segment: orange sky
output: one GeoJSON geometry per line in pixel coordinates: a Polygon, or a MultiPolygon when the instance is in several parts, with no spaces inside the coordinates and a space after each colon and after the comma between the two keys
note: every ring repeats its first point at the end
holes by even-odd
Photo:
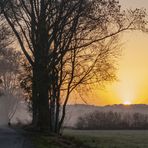
{"type": "MultiPolygon", "coordinates": [[[[117,104],[126,102],[148,104],[148,34],[147,34],[140,32],[136,31],[134,32],[126,33],[123,35],[122,42],[124,42],[123,48],[123,52],[118,64],[118,69],[117,76],[119,80],[118,82],[115,82],[111,84],[106,85],[106,88],[102,90],[98,89],[91,95],[87,98],[87,102],[90,104],[101,105],[113,104],[117,104]]],[[[146,7],[148,8],[148,0],[120,0],[123,7],[126,8],[134,8],[139,7],[137,8],[146,7]]]]}
{"type": "Polygon", "coordinates": [[[139,32],[133,32],[129,33],[126,33],[123,37],[123,41],[126,41],[125,42],[123,46],[123,51],[121,59],[119,60],[118,71],[117,75],[119,80],[118,82],[115,82],[107,86],[105,90],[101,91],[98,90],[97,96],[98,100],[96,98],[96,103],[101,104],[106,104],[123,103],[127,101],[131,102],[132,103],[147,103],[148,105],[148,34],[146,34],[139,32]]]}

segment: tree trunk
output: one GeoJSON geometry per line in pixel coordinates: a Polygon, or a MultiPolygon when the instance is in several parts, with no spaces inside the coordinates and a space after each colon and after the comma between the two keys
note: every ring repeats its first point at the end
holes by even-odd
{"type": "Polygon", "coordinates": [[[42,131],[50,130],[49,129],[49,109],[48,92],[48,74],[46,70],[46,67],[41,64],[36,64],[33,71],[33,89],[32,98],[33,104],[33,124],[42,131]]]}
{"type": "Polygon", "coordinates": [[[55,66],[53,70],[52,68],[52,77],[51,75],[52,80],[52,84],[51,87],[52,85],[51,94],[50,108],[50,112],[51,122],[52,132],[56,134],[60,134],[59,133],[58,127],[59,119],[60,103],[59,102],[60,92],[58,84],[58,69],[57,71],[55,66]]]}
{"type": "Polygon", "coordinates": [[[36,73],[34,68],[33,67],[33,71],[32,86],[32,119],[33,117],[32,122],[32,124],[35,128],[37,126],[38,118],[38,108],[37,104],[38,100],[37,95],[36,80],[36,74],[35,76],[36,73]]]}
{"type": "Polygon", "coordinates": [[[59,99],[57,97],[56,104],[56,118],[55,127],[55,131],[58,135],[60,133],[59,124],[59,120],[60,106],[59,99]]]}
{"type": "Polygon", "coordinates": [[[52,98],[50,102],[50,128],[51,132],[53,132],[54,134],[55,124],[55,100],[52,98]]]}

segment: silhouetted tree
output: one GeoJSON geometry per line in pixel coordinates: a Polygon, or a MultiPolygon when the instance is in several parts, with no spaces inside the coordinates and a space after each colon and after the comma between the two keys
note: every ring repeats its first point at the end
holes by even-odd
{"type": "MultiPolygon", "coordinates": [[[[98,1],[93,1],[93,3],[90,7],[83,9],[88,12],[83,15],[77,25],[76,32],[73,37],[69,45],[70,50],[67,50],[66,55],[62,56],[60,62],[54,67],[52,77],[51,79],[54,81],[58,80],[58,82],[54,82],[51,91],[51,101],[53,105],[51,106],[52,110],[52,115],[55,115],[54,120],[50,121],[55,121],[56,129],[60,129],[63,123],[66,111],[65,111],[67,103],[72,92],[75,91],[80,91],[81,87],[85,87],[89,86],[93,84],[99,84],[104,81],[110,81],[115,79],[115,73],[114,60],[118,55],[119,48],[118,44],[119,38],[118,34],[124,30],[143,29],[145,22],[142,21],[144,16],[145,12],[138,9],[131,11],[127,14],[121,12],[120,7],[116,1],[112,1],[111,3],[106,2],[106,3],[98,1]],[[59,110],[62,110],[61,116],[59,118],[59,110]],[[98,6],[97,8],[94,6],[98,6]]],[[[61,47],[65,47],[63,44],[61,47]]]]}
{"type": "MultiPolygon", "coordinates": [[[[90,1],[84,0],[60,0],[62,1],[55,0],[51,1],[47,0],[3,0],[0,4],[0,8],[7,22],[10,26],[14,33],[25,56],[32,67],[32,91],[33,113],[33,124],[42,130],[46,130],[50,128],[51,131],[58,132],[63,122],[65,115],[65,109],[70,93],[80,84],[85,82],[90,83],[86,80],[97,80],[96,72],[99,72],[101,68],[104,71],[110,69],[110,65],[107,61],[110,54],[108,48],[104,48],[104,45],[115,40],[118,34],[123,31],[130,29],[143,29],[145,25],[145,12],[141,10],[137,9],[133,11],[129,11],[128,15],[124,12],[121,11],[118,1],[114,0],[110,1],[110,0],[101,1],[95,0],[90,1]],[[59,116],[61,97],[61,90],[63,90],[62,84],[66,92],[66,93],[63,105],[62,116],[59,120],[59,116]],[[101,55],[104,60],[99,60],[101,55]],[[95,71],[94,75],[91,74],[95,71]],[[65,73],[62,73],[64,69],[65,73]],[[50,109],[49,106],[49,101],[50,103],[50,109]],[[94,61],[90,63],[89,61],[94,61]],[[98,49],[100,50],[93,50],[98,49]]],[[[109,78],[109,75],[102,75],[100,72],[100,77],[102,76],[104,80],[109,78]]]]}

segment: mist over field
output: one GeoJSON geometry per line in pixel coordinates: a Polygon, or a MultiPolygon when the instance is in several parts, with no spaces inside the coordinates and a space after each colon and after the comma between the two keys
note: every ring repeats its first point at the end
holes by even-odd
{"type": "MultiPolygon", "coordinates": [[[[64,126],[69,127],[75,127],[76,124],[79,117],[83,117],[86,114],[91,113],[95,111],[102,112],[110,112],[110,111],[119,113],[123,113],[123,114],[127,113],[131,114],[136,113],[140,113],[146,115],[148,115],[148,105],[143,104],[127,105],[121,105],[123,104],[115,105],[99,106],[87,105],[81,104],[77,104],[75,105],[68,105],[66,111],[66,116],[64,124],[64,126]]],[[[18,106],[15,114],[13,118],[12,119],[12,123],[22,123],[26,124],[31,122],[31,113],[29,111],[25,102],[20,102],[18,106]]]]}
{"type": "Polygon", "coordinates": [[[102,112],[108,112],[110,111],[120,113],[127,113],[131,114],[135,113],[139,113],[148,115],[148,105],[143,104],[131,105],[125,105],[119,104],[121,105],[114,105],[102,106],[104,107],[100,106],[83,105],[71,105],[67,106],[67,113],[65,121],[65,126],[70,127],[75,127],[75,123],[76,124],[79,117],[83,117],[84,115],[95,111],[102,112]]]}

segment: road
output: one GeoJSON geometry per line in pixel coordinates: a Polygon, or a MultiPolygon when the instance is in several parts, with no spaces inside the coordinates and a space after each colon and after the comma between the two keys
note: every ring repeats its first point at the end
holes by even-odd
{"type": "Polygon", "coordinates": [[[19,132],[16,130],[6,127],[0,127],[0,148],[32,148],[28,141],[21,133],[22,132],[19,132]]]}

